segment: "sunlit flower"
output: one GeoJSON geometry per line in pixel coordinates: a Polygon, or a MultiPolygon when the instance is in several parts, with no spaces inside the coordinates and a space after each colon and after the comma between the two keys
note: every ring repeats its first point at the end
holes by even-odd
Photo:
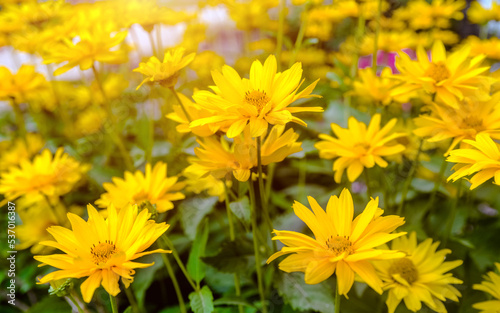
{"type": "Polygon", "coordinates": [[[5,195],[6,199],[15,199],[20,196],[25,195],[29,197],[34,197],[35,195],[42,194],[50,197],[63,195],[69,192],[82,178],[84,173],[88,171],[90,167],[80,163],[63,151],[63,148],[59,148],[54,155],[47,149],[37,156],[31,161],[26,159],[21,161],[19,166],[13,166],[1,175],[0,184],[0,193],[5,195]]]}
{"type": "Polygon", "coordinates": [[[129,204],[139,204],[144,201],[148,201],[152,204],[156,205],[156,210],[161,213],[174,208],[172,201],[180,200],[185,198],[184,194],[178,191],[184,187],[184,184],[177,182],[178,176],[167,177],[167,164],[159,161],[152,169],[150,163],[146,164],[145,174],[139,170],[134,173],[126,171],[124,175],[124,179],[116,177],[112,178],[113,183],[104,183],[103,186],[107,192],[101,195],[100,199],[95,202],[100,208],[105,208],[112,204],[119,210],[129,204]]]}
{"type": "MultiPolygon", "coordinates": [[[[212,175],[206,175],[206,172],[201,165],[197,164],[192,164],[184,170],[182,174],[186,179],[184,182],[186,183],[185,191],[192,192],[198,194],[205,192],[210,196],[215,196],[219,197],[219,201],[223,201],[225,198],[225,194],[224,181],[220,179],[216,178],[212,175]]],[[[227,181],[228,187],[232,181],[227,181]]]]}
{"type": "Polygon", "coordinates": [[[354,87],[353,94],[368,100],[374,104],[386,106],[392,103],[393,99],[391,95],[391,89],[395,87],[398,83],[389,77],[392,76],[392,72],[390,68],[384,68],[379,76],[376,75],[370,67],[365,69],[359,70],[359,80],[356,80],[353,84],[354,87]]]}
{"type": "Polygon", "coordinates": [[[220,70],[225,63],[224,58],[212,51],[207,50],[197,54],[196,56],[190,65],[190,68],[193,69],[201,80],[209,80],[211,77],[211,71],[216,70],[220,70]]]}
{"type": "Polygon", "coordinates": [[[486,55],[487,58],[495,60],[500,60],[500,39],[497,37],[493,37],[486,39],[481,39],[474,36],[470,36],[465,40],[465,44],[469,44],[471,46],[471,50],[470,54],[471,56],[486,55]]]}
{"type": "Polygon", "coordinates": [[[290,69],[280,73],[276,73],[277,67],[276,58],[272,55],[267,58],[263,66],[260,61],[254,61],[251,66],[249,79],[243,78],[232,68],[226,65],[222,68],[222,72],[217,71],[211,72],[216,86],[212,87],[215,94],[208,91],[197,91],[193,96],[195,103],[212,112],[214,116],[195,120],[191,123],[191,127],[195,127],[210,124],[224,131],[229,138],[235,137],[242,133],[248,123],[252,137],[257,137],[266,133],[269,124],[273,125],[278,124],[282,125],[292,121],[306,126],[305,122],[291,114],[298,112],[323,112],[322,107],[289,107],[290,104],[298,99],[312,97],[311,93],[316,85],[316,81],[298,93],[298,90],[301,85],[302,68],[300,63],[295,63],[290,69]]]}
{"type": "Polygon", "coordinates": [[[28,133],[25,138],[19,138],[12,141],[4,141],[0,142],[0,148],[2,152],[0,156],[0,172],[5,170],[13,166],[18,166],[22,160],[29,160],[42,149],[45,143],[41,136],[38,134],[32,133],[28,133]]]}
{"type": "Polygon", "coordinates": [[[478,24],[485,24],[491,21],[500,21],[500,4],[495,1],[491,2],[491,8],[484,8],[480,2],[475,1],[470,3],[470,7],[467,11],[467,16],[469,20],[473,23],[478,24]]]}
{"type": "Polygon", "coordinates": [[[172,51],[167,51],[164,56],[163,62],[160,62],[154,55],[146,62],[141,62],[138,67],[132,71],[138,72],[146,76],[146,77],[139,85],[136,90],[140,88],[145,82],[158,82],[161,86],[169,88],[174,87],[177,82],[180,70],[188,65],[195,57],[195,53],[184,56],[185,48],[178,48],[172,51]]]}
{"type": "Polygon", "coordinates": [[[172,105],[174,112],[167,114],[166,117],[180,124],[176,126],[176,130],[180,133],[187,133],[191,132],[197,136],[204,137],[212,135],[218,130],[209,124],[195,127],[189,127],[190,120],[200,119],[212,116],[211,112],[201,107],[197,104],[193,102],[187,97],[181,93],[178,93],[179,98],[181,101],[184,108],[189,115],[190,119],[189,120],[182,107],[178,104],[174,104],[172,105]]]}
{"type": "Polygon", "coordinates": [[[294,212],[308,227],[314,235],[314,239],[297,232],[274,230],[275,236],[272,240],[279,240],[286,246],[269,258],[267,264],[280,256],[290,254],[287,258],[279,263],[279,268],[286,272],[304,272],[306,284],[317,284],[329,278],[332,274],[336,273],[338,290],[340,295],[347,295],[353,284],[355,274],[359,275],[370,287],[380,294],[382,293],[382,283],[370,261],[384,259],[395,259],[403,257],[404,253],[393,250],[374,249],[406,233],[390,233],[403,224],[405,219],[396,215],[382,216],[384,211],[378,207],[380,199],[371,199],[362,213],[353,220],[354,209],[351,193],[345,188],[339,197],[335,196],[330,197],[325,211],[312,197],[307,197],[313,212],[296,200],[293,205],[294,212]]]}
{"type": "MultiPolygon", "coordinates": [[[[500,275],[492,271],[491,271],[487,273],[487,275],[483,276],[484,280],[479,284],[474,284],[472,289],[483,291],[491,295],[494,299],[474,304],[473,307],[474,308],[481,311],[480,313],[497,313],[500,307],[500,275]]],[[[498,272],[500,270],[500,263],[495,263],[498,272]]]]}
{"type": "Polygon", "coordinates": [[[22,65],[15,74],[11,73],[9,69],[3,66],[0,66],[0,100],[5,100],[14,99],[18,103],[22,102],[33,93],[39,92],[48,86],[46,79],[42,74],[35,72],[35,67],[30,65],[22,65]]]}
{"type": "Polygon", "coordinates": [[[392,95],[396,96],[419,90],[435,95],[435,99],[439,102],[454,108],[458,108],[458,103],[466,96],[473,96],[482,101],[487,100],[489,96],[485,91],[489,88],[489,79],[481,74],[487,71],[489,67],[479,67],[480,62],[484,59],[484,56],[477,56],[470,60],[468,58],[470,50],[470,46],[464,46],[447,57],[444,45],[441,41],[436,41],[432,48],[430,62],[423,47],[419,46],[417,50],[418,61],[413,61],[406,53],[400,53],[396,61],[396,68],[402,73],[393,77],[402,81],[402,85],[392,90],[392,95]]]}
{"type": "Polygon", "coordinates": [[[338,158],[333,165],[334,177],[336,182],[340,183],[345,169],[347,169],[347,178],[352,182],[356,180],[361,174],[365,168],[372,168],[376,164],[381,167],[385,168],[388,164],[382,157],[396,154],[401,152],[406,148],[400,144],[387,145],[388,143],[397,138],[405,136],[405,133],[399,133],[389,134],[391,130],[395,125],[398,120],[392,119],[380,130],[380,122],[381,118],[380,114],[376,114],[372,118],[368,127],[363,123],[358,121],[353,117],[350,116],[347,129],[343,129],[339,125],[332,123],[331,126],[333,131],[338,138],[334,138],[325,134],[320,134],[319,138],[325,140],[314,144],[319,151],[321,158],[329,159],[338,158]]]}
{"type": "Polygon", "coordinates": [[[383,290],[389,290],[389,294],[386,302],[390,313],[394,313],[400,302],[403,300],[407,308],[414,312],[421,311],[423,302],[434,311],[439,312],[447,312],[443,303],[448,299],[455,301],[459,300],[460,292],[450,284],[462,284],[462,281],[456,278],[450,273],[446,273],[464,263],[460,260],[450,261],[445,262],[446,255],[452,252],[448,249],[436,250],[440,242],[434,242],[429,238],[417,245],[416,233],[412,232],[409,237],[406,236],[398,238],[392,241],[391,246],[392,250],[401,251],[406,253],[406,257],[400,259],[374,262],[377,271],[384,283],[383,290]]]}
{"type": "Polygon", "coordinates": [[[149,267],[155,263],[140,263],[133,261],[142,256],[154,253],[169,253],[170,251],[160,249],[145,251],[168,229],[169,225],[164,223],[157,224],[154,220],[150,220],[151,213],[146,209],[138,212],[137,205],[123,207],[118,213],[113,205],[108,207],[108,216],[105,220],[92,205],[88,205],[88,222],[73,213],[67,213],[72,226],[72,230],[59,226],[52,226],[47,229],[56,241],[43,241],[39,244],[60,249],[65,254],[58,254],[33,257],[43,263],[39,266],[48,265],[52,266],[60,270],[52,272],[40,279],[41,284],[64,278],[77,278],[88,277],[81,285],[81,291],[85,302],[91,302],[95,289],[102,285],[110,295],[116,296],[120,291],[118,282],[120,278],[127,289],[134,280],[135,269],[149,267]]]}
{"type": "Polygon", "coordinates": [[[462,20],[464,15],[462,12],[466,5],[466,1],[462,0],[434,0],[430,3],[424,0],[413,0],[408,2],[407,6],[394,12],[394,18],[408,21],[411,28],[418,30],[418,29],[443,28],[449,28],[451,25],[450,21],[453,19],[456,20],[462,20]]]}
{"type": "MultiPolygon", "coordinates": [[[[198,141],[201,147],[195,148],[196,158],[190,161],[195,164],[201,169],[217,178],[222,178],[231,173],[240,181],[247,181],[250,177],[252,169],[258,167],[257,150],[257,140],[250,137],[249,131],[247,126],[243,136],[236,137],[232,145],[222,137],[219,141],[213,137],[208,137],[198,141]]],[[[268,135],[263,141],[261,151],[262,165],[266,165],[273,163],[280,162],[289,155],[302,150],[300,142],[296,142],[299,136],[291,128],[284,133],[284,126],[278,125],[272,128],[268,135]]]]}
{"type": "Polygon", "coordinates": [[[458,163],[452,168],[455,172],[447,179],[455,181],[463,177],[477,173],[468,180],[472,183],[470,190],[474,189],[488,180],[494,177],[494,184],[500,185],[500,156],[499,145],[492,140],[488,134],[478,134],[475,140],[464,140],[465,143],[471,145],[472,148],[457,149],[451,151],[446,161],[454,163],[458,163]]]}

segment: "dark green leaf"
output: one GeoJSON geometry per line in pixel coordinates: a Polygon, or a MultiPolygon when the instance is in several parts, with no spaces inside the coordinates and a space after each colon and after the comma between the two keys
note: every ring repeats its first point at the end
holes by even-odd
{"type": "Polygon", "coordinates": [[[216,300],[212,303],[216,306],[225,305],[231,305],[236,306],[240,305],[244,306],[253,307],[255,307],[243,298],[237,297],[224,297],[216,300]]]}
{"type": "Polygon", "coordinates": [[[181,214],[181,222],[184,229],[186,235],[189,239],[194,240],[197,228],[200,223],[205,216],[210,212],[211,212],[214,206],[218,202],[218,197],[211,197],[209,198],[194,198],[185,200],[180,204],[178,212],[182,213],[181,214]]]}
{"type": "Polygon", "coordinates": [[[46,312],[55,313],[67,313],[72,311],[71,306],[65,301],[63,299],[56,296],[44,297],[40,302],[38,302],[27,311],[27,313],[48,313],[46,312]]]}
{"type": "Polygon", "coordinates": [[[154,262],[154,265],[146,268],[137,270],[138,274],[134,276],[134,281],[131,286],[133,289],[137,299],[138,304],[141,308],[144,304],[146,292],[149,287],[154,280],[156,271],[163,266],[163,262],[161,256],[158,254],[152,254],[138,259],[138,262],[145,263],[150,263],[154,262]]]}
{"type": "Polygon", "coordinates": [[[209,287],[205,285],[201,290],[192,292],[189,296],[190,302],[191,307],[194,313],[210,313],[214,311],[213,295],[209,287]]]}
{"type": "Polygon", "coordinates": [[[239,218],[241,220],[246,223],[250,223],[250,219],[251,213],[250,205],[248,197],[244,197],[235,202],[231,202],[230,204],[230,208],[233,214],[239,218]]]}
{"type": "Polygon", "coordinates": [[[200,260],[205,254],[205,250],[209,232],[208,219],[199,227],[189,255],[187,266],[187,270],[192,279],[199,283],[205,276],[205,264],[200,260]]]}
{"type": "Polygon", "coordinates": [[[217,255],[202,258],[203,262],[215,268],[219,271],[225,273],[245,273],[249,270],[254,256],[252,244],[242,239],[238,239],[232,242],[230,241],[221,243],[221,248],[217,255]]]}

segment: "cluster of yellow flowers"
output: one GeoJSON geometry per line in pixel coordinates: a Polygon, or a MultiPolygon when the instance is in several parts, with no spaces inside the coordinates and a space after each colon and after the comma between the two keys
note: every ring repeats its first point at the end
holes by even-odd
{"type": "MultiPolygon", "coordinates": [[[[256,280],[240,281],[240,273],[234,272],[234,295],[243,299],[242,284],[253,284],[260,299],[253,304],[266,313],[266,282],[274,273],[265,274],[262,267],[285,255],[277,266],[284,272],[303,272],[305,284],[319,284],[335,275],[335,313],[340,311],[340,294],[347,298],[356,280],[365,283],[379,295],[387,292],[386,304],[390,313],[395,313],[401,302],[413,313],[425,306],[436,312],[447,312],[446,300],[457,302],[462,295],[453,285],[464,283],[451,272],[463,263],[447,249],[465,179],[474,190],[491,179],[500,186],[500,71],[492,71],[494,61],[500,59],[500,44],[497,38],[459,37],[452,24],[465,18],[484,27],[488,20],[500,20],[498,4],[487,10],[476,3],[466,10],[466,0],[410,0],[404,7],[382,0],[331,2],[294,0],[288,8],[283,1],[250,0],[238,2],[223,0],[200,1],[198,11],[175,11],[152,0],[112,1],[73,4],[54,0],[2,2],[0,13],[0,46],[12,46],[14,57],[20,51],[33,56],[33,64],[19,64],[17,72],[0,66],[0,100],[10,104],[5,127],[7,140],[0,142],[0,193],[4,203],[16,200],[21,224],[17,229],[20,249],[30,249],[39,263],[59,269],[38,279],[38,284],[51,283],[53,287],[68,279],[86,278],[79,284],[83,301],[69,296],[75,306],[92,302],[96,289],[101,286],[109,295],[114,313],[121,280],[134,311],[139,309],[130,288],[136,269],[154,265],[137,259],[159,252],[175,287],[181,313],[187,312],[177,278],[165,254],[171,252],[194,291],[189,296],[194,313],[201,312],[192,298],[207,296],[200,268],[210,228],[196,231],[187,269],[166,234],[172,222],[190,223],[176,209],[185,198],[211,196],[218,207],[226,205],[227,218],[216,214],[221,227],[228,226],[230,244],[237,245],[237,237],[253,240],[256,280]],[[305,175],[311,159],[321,174],[330,177],[329,195],[340,191],[340,195],[307,197],[310,209],[297,200],[290,207],[310,231],[277,230],[273,218],[281,212],[272,206],[284,202],[273,184],[275,166],[299,169],[298,188],[305,198],[305,175]],[[440,243],[426,236],[426,228],[409,218],[405,224],[405,203],[415,197],[417,179],[435,182],[423,215],[429,214],[443,185],[452,204],[443,238],[445,248],[438,250],[440,243]],[[196,13],[216,6],[223,7],[234,21],[243,51],[238,59],[225,55],[234,65],[216,52],[217,43],[196,13]],[[166,48],[162,28],[178,25],[185,30],[179,44],[166,48]],[[432,157],[443,162],[438,176],[422,165],[432,157]],[[139,30],[151,43],[151,54],[141,44],[139,30]],[[337,42],[340,28],[354,28],[337,42]],[[354,210],[360,199],[368,202],[363,210],[354,210]],[[45,76],[35,66],[44,64],[49,75],[45,76]],[[451,175],[445,175],[448,163],[454,163],[451,175]],[[298,163],[285,161],[291,155],[301,159],[298,163]],[[291,10],[299,25],[287,20],[291,10]],[[82,74],[79,79],[71,80],[71,71],[82,74]],[[394,172],[394,183],[386,184],[394,172]],[[327,202],[325,210],[318,202],[327,202]],[[51,254],[57,248],[63,254],[51,254]],[[278,250],[275,241],[283,243],[278,250]]],[[[500,276],[490,271],[482,284],[470,284],[471,288],[487,292],[497,299],[475,304],[474,309],[495,313],[500,305],[500,276]]],[[[243,300],[234,302],[243,313],[243,300]]]]}

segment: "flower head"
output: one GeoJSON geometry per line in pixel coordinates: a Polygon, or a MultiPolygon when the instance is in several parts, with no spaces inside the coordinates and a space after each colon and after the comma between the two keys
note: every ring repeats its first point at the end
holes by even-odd
{"type": "Polygon", "coordinates": [[[195,120],[189,126],[196,127],[204,125],[213,125],[213,128],[223,130],[230,139],[242,133],[246,126],[250,125],[250,133],[252,137],[257,137],[266,133],[269,124],[273,125],[278,124],[282,125],[292,121],[306,126],[305,122],[291,114],[298,112],[323,112],[322,107],[288,107],[291,103],[299,99],[315,96],[310,94],[316,85],[316,81],[298,93],[298,90],[302,83],[301,78],[302,72],[301,63],[295,63],[290,69],[276,74],[277,68],[276,58],[272,55],[267,58],[263,66],[260,61],[254,61],[251,66],[249,79],[243,78],[232,68],[226,65],[222,68],[222,72],[213,71],[212,76],[216,85],[211,87],[216,94],[206,91],[198,91],[192,96],[199,106],[212,112],[212,116],[195,120]]]}
{"type": "Polygon", "coordinates": [[[391,91],[393,96],[397,96],[420,90],[424,91],[430,94],[435,94],[436,101],[455,108],[459,107],[459,100],[463,100],[464,96],[474,96],[484,101],[489,97],[485,90],[489,88],[490,80],[481,74],[488,70],[489,66],[479,67],[479,65],[485,56],[477,56],[470,60],[468,58],[471,47],[467,44],[447,57],[445,47],[441,41],[435,41],[431,51],[431,59],[430,61],[423,47],[419,46],[417,49],[417,61],[412,61],[406,53],[400,53],[395,65],[401,74],[393,76],[405,83],[391,91]]]}
{"type": "Polygon", "coordinates": [[[360,80],[353,82],[354,89],[353,93],[356,95],[369,100],[377,105],[387,106],[393,101],[393,97],[391,95],[391,89],[397,85],[397,81],[390,78],[392,73],[390,68],[384,68],[379,78],[370,67],[359,71],[359,76],[360,80]]]}
{"type": "Polygon", "coordinates": [[[89,170],[89,166],[80,163],[64,152],[62,148],[59,148],[54,155],[47,149],[37,156],[31,161],[27,159],[21,161],[19,166],[14,166],[2,174],[0,180],[0,193],[5,195],[6,199],[14,199],[24,195],[29,195],[30,197],[41,194],[48,196],[59,196],[68,193],[82,178],[84,173],[89,170]]]}
{"type": "Polygon", "coordinates": [[[104,183],[103,186],[107,192],[101,195],[100,199],[95,202],[100,208],[105,208],[112,204],[119,210],[129,204],[139,204],[144,201],[148,201],[156,206],[157,211],[161,213],[174,208],[172,201],[184,199],[185,197],[180,191],[185,185],[177,182],[177,176],[167,178],[167,163],[159,162],[152,168],[149,162],[146,166],[145,174],[139,170],[134,173],[126,171],[124,175],[124,179],[116,177],[112,178],[113,183],[104,183]]]}
{"type": "Polygon", "coordinates": [[[30,65],[22,65],[16,74],[12,74],[8,68],[1,66],[0,69],[0,100],[14,99],[18,103],[24,101],[27,97],[48,87],[48,83],[43,75],[35,72],[35,67],[30,65]]]}
{"type": "Polygon", "coordinates": [[[120,291],[118,282],[120,278],[127,289],[133,280],[136,268],[145,268],[154,264],[149,264],[134,262],[139,257],[154,253],[167,253],[171,251],[160,249],[149,251],[143,251],[148,248],[168,229],[169,225],[164,223],[157,224],[154,220],[149,219],[151,215],[146,208],[139,213],[137,205],[123,207],[118,213],[113,205],[108,207],[108,216],[105,220],[91,204],[87,208],[89,218],[87,222],[74,213],[68,213],[68,218],[72,226],[72,230],[59,226],[48,227],[47,231],[54,237],[55,241],[44,241],[39,244],[60,249],[65,254],[58,254],[33,257],[43,263],[39,266],[49,265],[59,269],[46,275],[39,280],[41,284],[64,278],[77,278],[88,277],[81,285],[81,291],[85,302],[90,302],[96,288],[102,285],[110,295],[116,296],[120,291]]]}
{"type": "MultiPolygon", "coordinates": [[[[481,282],[481,284],[474,284],[472,289],[483,291],[493,296],[494,300],[486,301],[474,304],[473,307],[474,308],[481,311],[481,313],[496,313],[500,307],[500,275],[492,271],[487,273],[484,277],[484,281],[481,282]]],[[[500,271],[500,263],[495,263],[497,270],[500,271]]]]}
{"type": "Polygon", "coordinates": [[[0,172],[4,171],[13,166],[18,166],[22,160],[29,160],[41,150],[45,144],[43,138],[39,134],[33,133],[29,133],[23,138],[19,138],[12,141],[4,141],[0,142],[0,147],[2,154],[0,157],[0,172]]]}
{"type": "Polygon", "coordinates": [[[369,286],[379,293],[382,293],[382,283],[370,261],[381,259],[396,259],[405,256],[401,252],[390,250],[374,249],[377,247],[406,233],[390,233],[403,224],[403,218],[396,215],[382,216],[383,210],[378,208],[379,198],[371,199],[362,213],[353,220],[353,201],[349,191],[345,188],[339,196],[332,196],[328,202],[326,212],[320,206],[313,197],[308,197],[312,212],[298,201],[293,204],[294,213],[307,225],[314,235],[314,239],[297,232],[273,230],[276,235],[272,240],[279,240],[286,245],[268,259],[267,264],[280,256],[290,254],[287,258],[280,262],[279,268],[286,272],[305,272],[305,283],[310,284],[316,284],[327,279],[336,272],[339,294],[347,295],[354,281],[354,273],[358,274],[369,286]]]}
{"type": "Polygon", "coordinates": [[[163,62],[160,62],[154,55],[146,62],[141,62],[138,67],[132,71],[138,72],[146,76],[144,79],[136,89],[137,91],[145,82],[156,82],[165,87],[170,88],[175,86],[179,75],[179,71],[193,61],[195,57],[195,53],[184,56],[185,48],[178,48],[171,51],[167,51],[164,56],[163,62]]]}
{"type": "Polygon", "coordinates": [[[455,181],[463,177],[476,173],[472,178],[468,179],[472,184],[470,190],[474,189],[488,180],[494,177],[494,184],[500,185],[500,156],[499,145],[492,140],[488,134],[478,134],[475,140],[464,140],[465,143],[471,145],[471,148],[456,149],[451,151],[446,161],[450,162],[457,163],[452,169],[456,171],[447,179],[455,181]]]}
{"type": "Polygon", "coordinates": [[[333,132],[337,135],[338,139],[325,134],[320,134],[320,138],[324,140],[314,144],[319,151],[321,158],[329,159],[338,158],[334,163],[333,170],[335,173],[335,181],[340,184],[344,170],[347,169],[347,174],[349,181],[353,182],[360,176],[364,168],[370,168],[376,165],[386,168],[388,164],[382,157],[396,154],[402,152],[405,148],[402,144],[387,145],[390,141],[406,135],[403,133],[396,133],[389,135],[389,133],[396,123],[397,119],[392,119],[380,130],[380,113],[373,116],[368,128],[364,123],[357,121],[353,116],[349,120],[348,129],[344,129],[333,123],[331,125],[333,132]]]}
{"type": "Polygon", "coordinates": [[[400,259],[374,262],[377,271],[384,282],[383,290],[389,290],[389,295],[386,303],[389,309],[389,313],[393,313],[403,299],[407,308],[415,313],[421,309],[423,301],[428,307],[437,312],[447,312],[443,303],[447,298],[457,302],[460,292],[450,284],[461,284],[462,281],[452,276],[448,271],[461,265],[462,261],[460,260],[445,262],[445,256],[452,252],[448,249],[436,251],[440,242],[434,242],[429,238],[417,245],[416,233],[412,232],[409,237],[402,237],[395,239],[392,243],[391,248],[406,253],[406,257],[400,259]]]}

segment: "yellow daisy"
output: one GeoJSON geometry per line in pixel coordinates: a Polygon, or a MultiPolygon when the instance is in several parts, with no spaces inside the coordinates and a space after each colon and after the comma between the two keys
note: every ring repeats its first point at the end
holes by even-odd
{"type": "Polygon", "coordinates": [[[392,90],[392,96],[397,96],[420,90],[435,95],[435,100],[446,105],[456,108],[459,108],[459,100],[463,100],[464,96],[473,96],[478,98],[483,101],[488,99],[490,95],[486,91],[491,81],[485,76],[480,75],[490,69],[488,66],[478,67],[485,56],[477,56],[470,60],[468,58],[471,48],[468,44],[447,56],[445,48],[441,41],[435,41],[432,47],[431,54],[431,62],[428,58],[427,54],[422,46],[417,47],[417,56],[418,60],[414,61],[406,54],[401,52],[396,60],[396,67],[401,73],[392,77],[402,81],[402,85],[392,90]]]}
{"type": "Polygon", "coordinates": [[[446,255],[452,252],[448,249],[436,251],[440,242],[434,242],[429,238],[417,245],[416,233],[412,232],[409,237],[401,237],[392,241],[391,248],[406,253],[406,257],[395,260],[381,261],[373,262],[376,268],[378,273],[384,282],[383,290],[389,290],[389,294],[386,302],[390,313],[394,312],[402,299],[407,308],[414,312],[421,310],[423,301],[430,308],[437,312],[447,312],[443,302],[448,298],[456,302],[461,294],[452,284],[462,284],[462,281],[456,278],[450,273],[446,273],[464,263],[460,260],[445,262],[446,255]]]}
{"type": "Polygon", "coordinates": [[[380,130],[380,122],[381,118],[380,114],[376,114],[372,118],[368,127],[363,123],[358,121],[353,117],[350,116],[347,129],[343,129],[339,125],[332,123],[331,126],[333,131],[338,138],[334,138],[325,134],[320,134],[319,138],[324,140],[314,144],[319,151],[320,157],[326,159],[338,158],[333,165],[334,177],[336,182],[340,184],[344,170],[347,169],[347,176],[350,182],[354,182],[361,174],[365,168],[372,168],[376,164],[381,167],[385,168],[389,164],[381,157],[398,154],[406,148],[402,144],[386,145],[393,140],[406,135],[403,133],[396,133],[389,135],[389,133],[396,123],[397,119],[392,119],[380,130]]]}
{"type": "Polygon", "coordinates": [[[185,48],[178,48],[171,51],[167,51],[164,56],[163,62],[160,62],[154,55],[146,62],[141,62],[138,67],[132,71],[138,72],[146,76],[136,89],[137,91],[145,82],[156,82],[165,87],[170,88],[174,87],[177,82],[180,70],[190,64],[195,57],[195,53],[184,56],[185,48]]]}
{"type": "Polygon", "coordinates": [[[112,204],[119,209],[124,207],[129,204],[139,204],[144,201],[148,201],[156,206],[157,211],[161,213],[173,209],[174,206],[172,201],[180,200],[185,198],[184,194],[178,191],[184,187],[184,184],[177,182],[178,178],[177,176],[167,178],[167,164],[163,162],[157,162],[152,170],[150,163],[146,164],[145,173],[138,171],[134,173],[126,171],[124,175],[124,179],[116,177],[112,178],[113,183],[104,183],[103,186],[107,192],[101,195],[100,199],[95,202],[100,208],[105,208],[112,204]]]}
{"type": "Polygon", "coordinates": [[[455,181],[463,177],[477,173],[468,180],[472,183],[470,190],[474,189],[488,180],[494,177],[494,184],[500,185],[500,156],[499,145],[492,140],[488,134],[478,134],[475,140],[464,140],[464,142],[472,146],[472,148],[457,149],[451,151],[446,161],[454,163],[458,163],[452,168],[455,172],[447,179],[455,181]]]}
{"type": "Polygon", "coordinates": [[[433,103],[428,107],[430,114],[422,115],[414,119],[415,125],[418,127],[413,131],[417,136],[424,137],[430,137],[428,141],[433,142],[437,142],[448,139],[454,138],[447,152],[447,153],[453,149],[465,139],[475,140],[476,135],[486,133],[495,139],[500,139],[500,92],[496,92],[491,99],[485,102],[481,102],[474,99],[466,98],[457,109],[437,105],[433,103]]]}
{"type": "Polygon", "coordinates": [[[283,255],[292,254],[279,263],[279,268],[286,272],[305,272],[305,283],[310,284],[317,284],[329,278],[332,274],[336,273],[338,290],[340,295],[347,295],[353,284],[355,274],[359,275],[366,283],[378,293],[382,294],[382,283],[370,261],[380,259],[395,259],[405,256],[401,252],[390,250],[374,249],[377,247],[406,233],[390,233],[404,223],[404,218],[393,215],[382,217],[383,210],[378,207],[380,199],[371,199],[362,213],[353,220],[353,201],[349,191],[345,188],[339,196],[331,196],[327,204],[326,213],[313,197],[307,197],[313,212],[299,202],[293,204],[294,213],[307,225],[314,235],[314,239],[297,232],[273,230],[276,235],[272,240],[279,240],[286,246],[274,254],[267,260],[267,264],[283,255]]]}
{"type": "Polygon", "coordinates": [[[90,168],[90,166],[82,164],[63,152],[63,148],[59,148],[54,155],[47,149],[35,157],[32,161],[25,159],[21,161],[19,166],[10,167],[9,170],[3,173],[0,178],[0,194],[4,194],[7,199],[12,200],[24,195],[29,197],[33,197],[40,194],[48,196],[59,196],[67,193],[81,180],[83,176],[90,168]]]}
{"type": "Polygon", "coordinates": [[[398,84],[396,80],[389,78],[392,76],[392,72],[390,68],[384,68],[378,77],[370,67],[365,69],[359,70],[359,80],[354,81],[353,86],[354,87],[353,94],[360,97],[368,100],[378,105],[386,106],[392,103],[394,99],[391,95],[391,90],[398,84]]]}
{"type": "Polygon", "coordinates": [[[189,127],[190,121],[186,115],[184,110],[185,109],[189,115],[190,119],[198,119],[207,117],[212,116],[211,112],[201,107],[197,104],[193,102],[187,97],[181,93],[177,93],[184,109],[180,106],[182,105],[176,104],[172,105],[174,112],[167,114],[166,117],[180,124],[176,126],[176,130],[180,133],[187,133],[191,132],[197,136],[204,137],[212,135],[218,130],[210,125],[205,125],[194,127],[189,127]]]}
{"type": "MultiPolygon", "coordinates": [[[[199,194],[205,191],[209,196],[215,196],[219,197],[219,201],[224,201],[225,197],[225,193],[224,180],[218,179],[211,175],[206,175],[206,172],[201,165],[197,164],[192,164],[183,170],[183,175],[186,179],[184,182],[187,184],[185,190],[197,194],[199,194]]],[[[231,181],[227,181],[228,187],[230,187],[231,181]]]]}
{"type": "Polygon", "coordinates": [[[18,166],[22,160],[29,160],[41,150],[45,144],[44,140],[39,134],[33,133],[29,133],[23,138],[18,138],[12,141],[4,141],[0,142],[0,147],[2,154],[0,157],[0,172],[4,171],[13,166],[18,166]]]}
{"type": "Polygon", "coordinates": [[[120,292],[119,278],[127,289],[133,280],[136,268],[145,268],[154,264],[149,264],[134,262],[137,258],[154,253],[169,253],[170,251],[160,249],[145,251],[168,229],[169,225],[164,223],[157,224],[154,220],[149,219],[151,215],[146,208],[139,213],[137,205],[124,207],[118,213],[113,205],[108,207],[108,216],[105,220],[91,204],[87,206],[89,221],[84,220],[77,215],[68,212],[68,218],[72,226],[72,230],[59,226],[48,227],[47,231],[54,237],[55,241],[43,241],[39,244],[60,249],[65,254],[58,254],[33,257],[43,263],[39,266],[49,265],[59,269],[44,276],[39,282],[41,284],[64,278],[77,278],[88,277],[81,285],[81,291],[85,302],[91,302],[95,289],[102,285],[110,295],[115,296],[120,292]]]}
{"type": "MultiPolygon", "coordinates": [[[[474,308],[481,311],[481,313],[498,313],[500,310],[500,275],[492,271],[487,273],[484,277],[484,281],[481,282],[481,284],[474,284],[472,289],[483,291],[493,296],[495,300],[490,300],[474,304],[473,307],[474,308]]],[[[498,272],[500,270],[500,263],[495,263],[498,272]]]]}
{"type": "Polygon", "coordinates": [[[299,99],[316,96],[311,94],[319,79],[300,92],[298,90],[303,82],[301,81],[302,71],[301,63],[296,63],[289,69],[283,72],[276,73],[277,69],[276,58],[272,55],[267,58],[264,64],[257,60],[252,63],[249,79],[243,78],[232,68],[226,65],[222,68],[222,72],[213,71],[212,76],[216,85],[211,87],[216,94],[206,91],[197,91],[192,97],[199,106],[212,112],[214,116],[193,120],[190,126],[195,127],[211,124],[217,129],[223,130],[230,139],[242,133],[246,125],[250,124],[250,132],[252,137],[257,137],[266,133],[269,124],[273,125],[278,124],[282,125],[292,121],[306,126],[305,122],[291,114],[298,112],[323,112],[322,107],[288,107],[291,103],[299,99]]]}
{"type": "Polygon", "coordinates": [[[35,67],[30,65],[22,65],[16,74],[12,74],[9,69],[3,66],[0,66],[0,100],[7,100],[14,99],[18,103],[25,101],[26,98],[33,94],[35,94],[48,87],[48,84],[45,78],[42,74],[35,72],[35,67]]]}

